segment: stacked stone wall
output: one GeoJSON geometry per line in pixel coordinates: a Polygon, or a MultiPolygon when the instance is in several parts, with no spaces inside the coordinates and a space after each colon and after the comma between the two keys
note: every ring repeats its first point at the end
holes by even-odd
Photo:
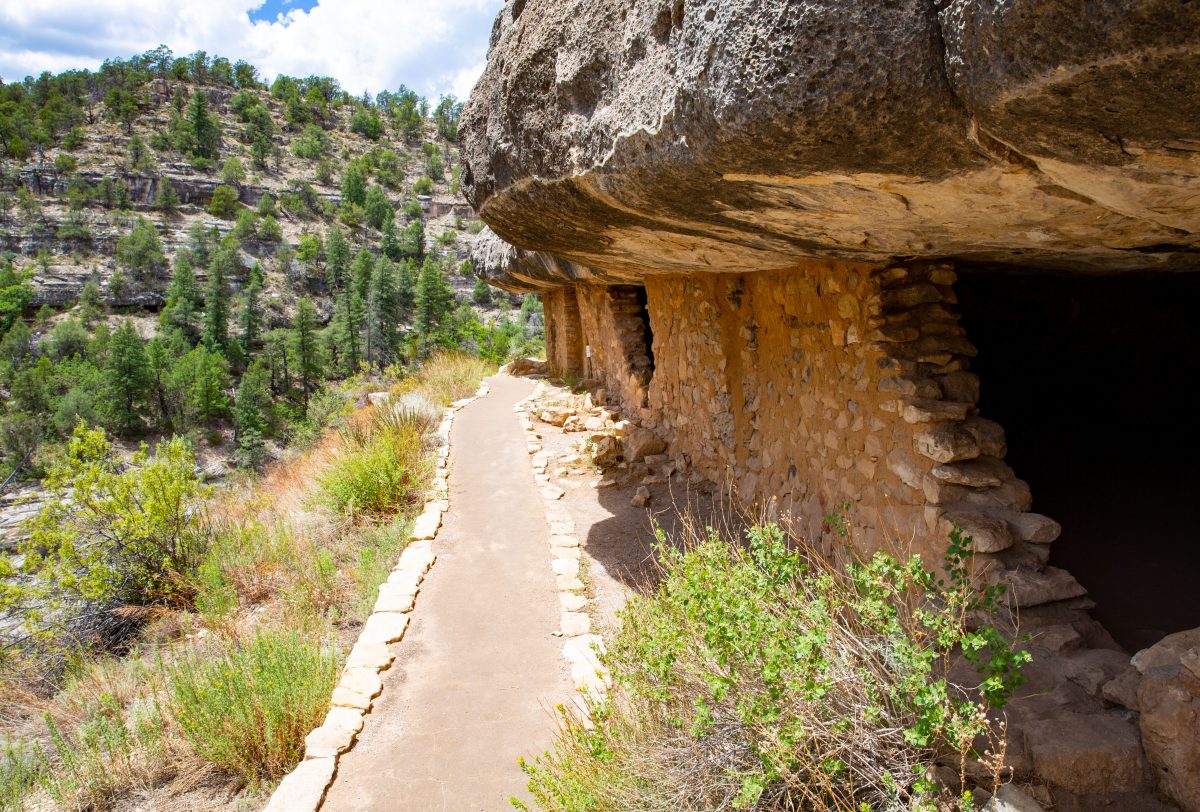
{"type": "Polygon", "coordinates": [[[610,401],[631,417],[643,422],[653,420],[647,398],[649,385],[654,375],[654,369],[645,340],[645,317],[657,331],[653,311],[647,314],[640,300],[638,286],[620,285],[607,286],[581,285],[575,288],[586,350],[585,369],[587,377],[603,385],[610,401]]]}
{"type": "Polygon", "coordinates": [[[815,261],[788,271],[741,274],[666,275],[648,278],[645,290],[654,346],[646,349],[636,287],[580,285],[577,290],[589,372],[628,415],[664,438],[674,454],[710,480],[733,486],[743,501],[764,504],[802,520],[811,538],[821,538],[827,514],[844,508],[862,550],[896,547],[921,553],[933,564],[940,560],[953,522],[975,538],[981,573],[1011,583],[1014,598],[1029,606],[1083,596],[1083,589],[1064,572],[1045,567],[1058,524],[1030,512],[1030,490],[1003,461],[1006,446],[1001,426],[978,415],[979,379],[967,368],[975,351],[959,323],[952,266],[944,263],[877,265],[815,261]]]}
{"type": "Polygon", "coordinates": [[[584,349],[579,307],[574,291],[560,288],[547,291],[542,294],[543,309],[546,320],[546,342],[547,360],[557,374],[582,378],[584,374],[584,349]]]}

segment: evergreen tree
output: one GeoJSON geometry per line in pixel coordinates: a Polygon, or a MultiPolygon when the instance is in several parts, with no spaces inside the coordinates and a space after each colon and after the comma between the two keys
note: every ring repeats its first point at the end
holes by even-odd
{"type": "Polygon", "coordinates": [[[272,392],[276,394],[282,394],[288,391],[291,385],[291,380],[289,368],[289,347],[290,331],[283,329],[274,329],[266,333],[264,337],[264,349],[262,355],[270,374],[270,387],[272,392]]]}
{"type": "Polygon", "coordinates": [[[396,275],[396,292],[398,315],[401,321],[407,321],[412,317],[416,300],[416,281],[415,270],[412,260],[406,259],[398,263],[396,275]]]}
{"type": "Polygon", "coordinates": [[[155,200],[155,207],[165,215],[170,216],[176,215],[180,204],[180,200],[173,184],[166,177],[161,177],[159,182],[155,200]]]}
{"type": "Polygon", "coordinates": [[[227,349],[229,313],[229,296],[226,280],[226,271],[229,266],[227,250],[223,248],[217,251],[210,262],[204,300],[205,308],[202,343],[211,350],[222,353],[227,349]]]}
{"type": "Polygon", "coordinates": [[[112,334],[105,369],[105,385],[110,416],[117,431],[126,434],[135,431],[141,424],[140,409],[150,384],[150,372],[142,340],[130,319],[126,319],[112,334]]]}
{"type": "Polygon", "coordinates": [[[399,261],[403,256],[400,243],[397,234],[394,217],[389,217],[384,222],[381,231],[380,253],[393,261],[399,261]]]}
{"type": "Polygon", "coordinates": [[[359,350],[360,346],[363,302],[351,286],[347,286],[338,293],[335,302],[334,313],[330,326],[328,339],[331,356],[337,367],[344,374],[352,374],[358,367],[360,356],[359,350]]]}
{"type": "Polygon", "coordinates": [[[439,264],[431,258],[427,258],[422,266],[416,289],[414,316],[414,325],[423,346],[427,347],[436,341],[438,334],[454,304],[454,292],[447,282],[439,264]]]}
{"type": "Polygon", "coordinates": [[[309,397],[321,380],[322,372],[322,362],[317,332],[319,327],[315,308],[311,300],[305,297],[298,302],[292,328],[292,347],[302,391],[305,412],[307,412],[309,397]]]}
{"type": "Polygon", "coordinates": [[[194,348],[182,357],[174,366],[171,377],[171,387],[175,397],[181,402],[184,419],[190,424],[203,424],[224,416],[228,413],[228,402],[227,391],[230,385],[228,362],[220,352],[212,351],[202,344],[194,348]]]}
{"type": "Polygon", "coordinates": [[[351,269],[350,283],[354,292],[361,300],[365,302],[372,275],[376,264],[374,256],[366,248],[362,248],[355,257],[351,269]]]}
{"type": "Polygon", "coordinates": [[[364,357],[370,363],[383,367],[394,358],[399,328],[399,309],[395,286],[395,268],[385,256],[375,264],[364,305],[363,336],[364,357]]]}
{"type": "Polygon", "coordinates": [[[326,276],[328,285],[331,291],[339,289],[344,283],[349,261],[350,248],[343,231],[335,224],[329,228],[326,239],[326,276]]]}
{"type": "Polygon", "coordinates": [[[258,343],[261,327],[260,298],[263,286],[263,277],[261,268],[256,262],[250,273],[240,317],[239,331],[241,344],[245,353],[249,355],[258,343]]]}
{"type": "Polygon", "coordinates": [[[385,223],[393,219],[395,214],[394,209],[385,191],[377,184],[373,184],[367,192],[364,205],[365,217],[368,223],[375,229],[382,229],[385,223]]]}
{"type": "Polygon", "coordinates": [[[364,207],[366,200],[366,182],[363,170],[357,161],[351,161],[347,166],[343,174],[342,185],[342,202],[364,207]]]}
{"type": "Polygon", "coordinates": [[[491,286],[487,284],[482,278],[476,280],[472,295],[473,301],[478,305],[482,307],[490,306],[492,299],[491,286]]]}
{"type": "Polygon", "coordinates": [[[264,453],[264,437],[268,423],[267,413],[271,405],[269,389],[269,375],[262,361],[255,361],[245,372],[236,393],[234,406],[235,436],[238,444],[237,455],[239,465],[248,468],[255,468],[261,463],[264,453]]]}
{"type": "Polygon", "coordinates": [[[163,329],[174,328],[179,330],[190,344],[194,344],[199,338],[202,296],[196,282],[194,271],[187,251],[180,251],[177,255],[170,285],[167,292],[166,304],[160,314],[160,325],[163,329]]]}
{"type": "Polygon", "coordinates": [[[194,151],[196,155],[213,160],[218,157],[220,141],[220,126],[218,120],[208,112],[208,99],[206,93],[198,87],[191,97],[188,107],[187,118],[194,140],[194,151]]]}
{"type": "Polygon", "coordinates": [[[403,257],[422,259],[425,255],[425,234],[423,218],[417,217],[404,230],[400,243],[400,252],[403,257]]]}

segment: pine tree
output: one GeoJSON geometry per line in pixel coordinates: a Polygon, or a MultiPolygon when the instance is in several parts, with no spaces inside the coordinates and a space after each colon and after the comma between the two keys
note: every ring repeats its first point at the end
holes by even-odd
{"type": "Polygon", "coordinates": [[[472,295],[473,300],[478,306],[485,307],[491,304],[492,298],[491,287],[481,278],[476,280],[472,295]]]}
{"type": "Polygon", "coordinates": [[[204,301],[205,311],[202,341],[205,346],[214,351],[224,353],[228,343],[229,297],[226,281],[226,271],[231,263],[224,247],[215,253],[210,263],[204,301]]]}
{"type": "Polygon", "coordinates": [[[363,302],[351,286],[346,286],[336,297],[333,317],[330,324],[329,345],[338,369],[344,374],[352,374],[359,365],[363,302]]]}
{"type": "Polygon", "coordinates": [[[292,328],[292,338],[293,352],[301,385],[305,412],[307,412],[309,397],[322,378],[322,362],[317,332],[319,327],[315,308],[311,300],[305,297],[298,302],[292,328]]]}
{"type": "Polygon", "coordinates": [[[390,261],[382,257],[373,270],[364,307],[363,334],[364,357],[369,363],[383,367],[393,358],[399,325],[397,300],[395,288],[395,270],[390,261]]]}
{"type": "Polygon", "coordinates": [[[194,344],[199,337],[200,321],[199,314],[202,298],[191,262],[186,252],[182,251],[176,257],[172,280],[168,289],[166,303],[160,314],[160,325],[163,329],[174,328],[182,332],[189,344],[194,344]]]}
{"type": "Polygon", "coordinates": [[[199,156],[210,159],[216,159],[219,153],[220,137],[220,126],[217,120],[208,112],[208,102],[207,95],[198,87],[191,97],[188,108],[187,119],[194,138],[195,152],[199,156]]]}
{"type": "Polygon", "coordinates": [[[263,442],[268,423],[267,414],[271,404],[268,382],[269,375],[262,361],[256,361],[245,372],[236,393],[234,411],[235,435],[238,444],[237,457],[241,467],[254,468],[261,462],[264,452],[263,442]]]}
{"type": "Polygon", "coordinates": [[[414,310],[416,298],[416,281],[414,263],[410,260],[406,259],[398,263],[396,275],[396,293],[398,312],[398,316],[402,322],[411,319],[414,310]]]}
{"type": "Polygon", "coordinates": [[[112,334],[105,366],[105,384],[110,414],[117,430],[122,433],[131,433],[141,425],[140,407],[146,395],[150,381],[149,368],[142,340],[130,319],[126,319],[112,334]]]}
{"type": "Polygon", "coordinates": [[[399,261],[403,255],[397,234],[394,217],[385,219],[382,229],[382,233],[380,245],[380,253],[393,261],[399,261]]]}
{"type": "Polygon", "coordinates": [[[351,270],[350,283],[354,292],[358,295],[361,300],[365,301],[373,272],[375,267],[375,257],[364,247],[356,254],[351,270]]]}
{"type": "Polygon", "coordinates": [[[264,337],[264,348],[262,356],[267,364],[270,374],[270,388],[276,394],[281,394],[286,392],[290,389],[291,383],[288,361],[290,332],[283,329],[275,329],[266,333],[264,337]]]}
{"type": "Polygon", "coordinates": [[[343,174],[342,185],[342,202],[364,207],[366,200],[366,185],[364,173],[357,161],[351,161],[347,166],[343,174]]]}
{"type": "Polygon", "coordinates": [[[339,226],[333,225],[328,231],[326,239],[326,274],[327,282],[331,292],[340,288],[344,283],[349,263],[350,249],[344,234],[339,226]]]}
{"type": "Polygon", "coordinates": [[[256,262],[251,271],[245,294],[239,321],[240,341],[244,351],[248,356],[258,343],[261,327],[260,298],[263,286],[262,268],[256,262]]]}
{"type": "Polygon", "coordinates": [[[377,184],[373,184],[367,192],[364,207],[366,220],[374,229],[382,229],[385,223],[394,219],[394,209],[385,191],[377,184]]]}
{"type": "Polygon", "coordinates": [[[155,202],[155,207],[164,214],[170,216],[176,215],[180,204],[180,200],[172,182],[164,177],[160,177],[155,202]]]}
{"type": "Polygon", "coordinates": [[[436,340],[436,336],[454,305],[454,292],[447,282],[443,272],[438,263],[431,258],[427,258],[422,267],[417,283],[415,302],[414,327],[423,346],[427,347],[436,340]]]}

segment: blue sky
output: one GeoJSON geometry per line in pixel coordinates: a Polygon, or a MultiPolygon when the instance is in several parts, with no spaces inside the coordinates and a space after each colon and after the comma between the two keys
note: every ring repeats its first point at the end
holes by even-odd
{"type": "Polygon", "coordinates": [[[402,83],[431,98],[449,92],[464,98],[482,70],[492,23],[504,0],[141,0],[0,0],[0,74],[7,82],[48,70],[56,72],[70,68],[96,68],[104,58],[129,56],[165,44],[180,56],[198,50],[252,62],[269,79],[278,73],[332,75],[352,94],[396,89],[402,83]]]}

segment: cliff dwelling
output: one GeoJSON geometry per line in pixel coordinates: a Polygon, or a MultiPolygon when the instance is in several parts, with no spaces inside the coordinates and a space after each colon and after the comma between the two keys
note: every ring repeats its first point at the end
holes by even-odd
{"type": "Polygon", "coordinates": [[[845,508],[859,551],[898,547],[937,561],[955,525],[974,538],[978,576],[1001,585],[1040,652],[1038,699],[1012,709],[1014,756],[1056,789],[1059,808],[1094,808],[1119,796],[1137,808],[1153,808],[1150,795],[1200,809],[1200,741],[1183,720],[1200,718],[1200,681],[1178,665],[1197,640],[1200,612],[1192,582],[1198,559],[1193,512],[1196,324],[1188,309],[1200,286],[1200,78],[1196,4],[1042,3],[843,4],[651,2],[514,4],[499,16],[487,69],[464,114],[464,181],[472,203],[489,226],[475,248],[476,267],[494,286],[541,293],[547,316],[547,359],[666,442],[671,456],[747,501],[796,516],[819,539],[829,510],[845,508]],[[1168,713],[1155,696],[1168,682],[1188,698],[1168,713]],[[1100,741],[1103,758],[1082,754],[1100,741]],[[1053,747],[1036,732],[1053,729],[1053,747]]]}

